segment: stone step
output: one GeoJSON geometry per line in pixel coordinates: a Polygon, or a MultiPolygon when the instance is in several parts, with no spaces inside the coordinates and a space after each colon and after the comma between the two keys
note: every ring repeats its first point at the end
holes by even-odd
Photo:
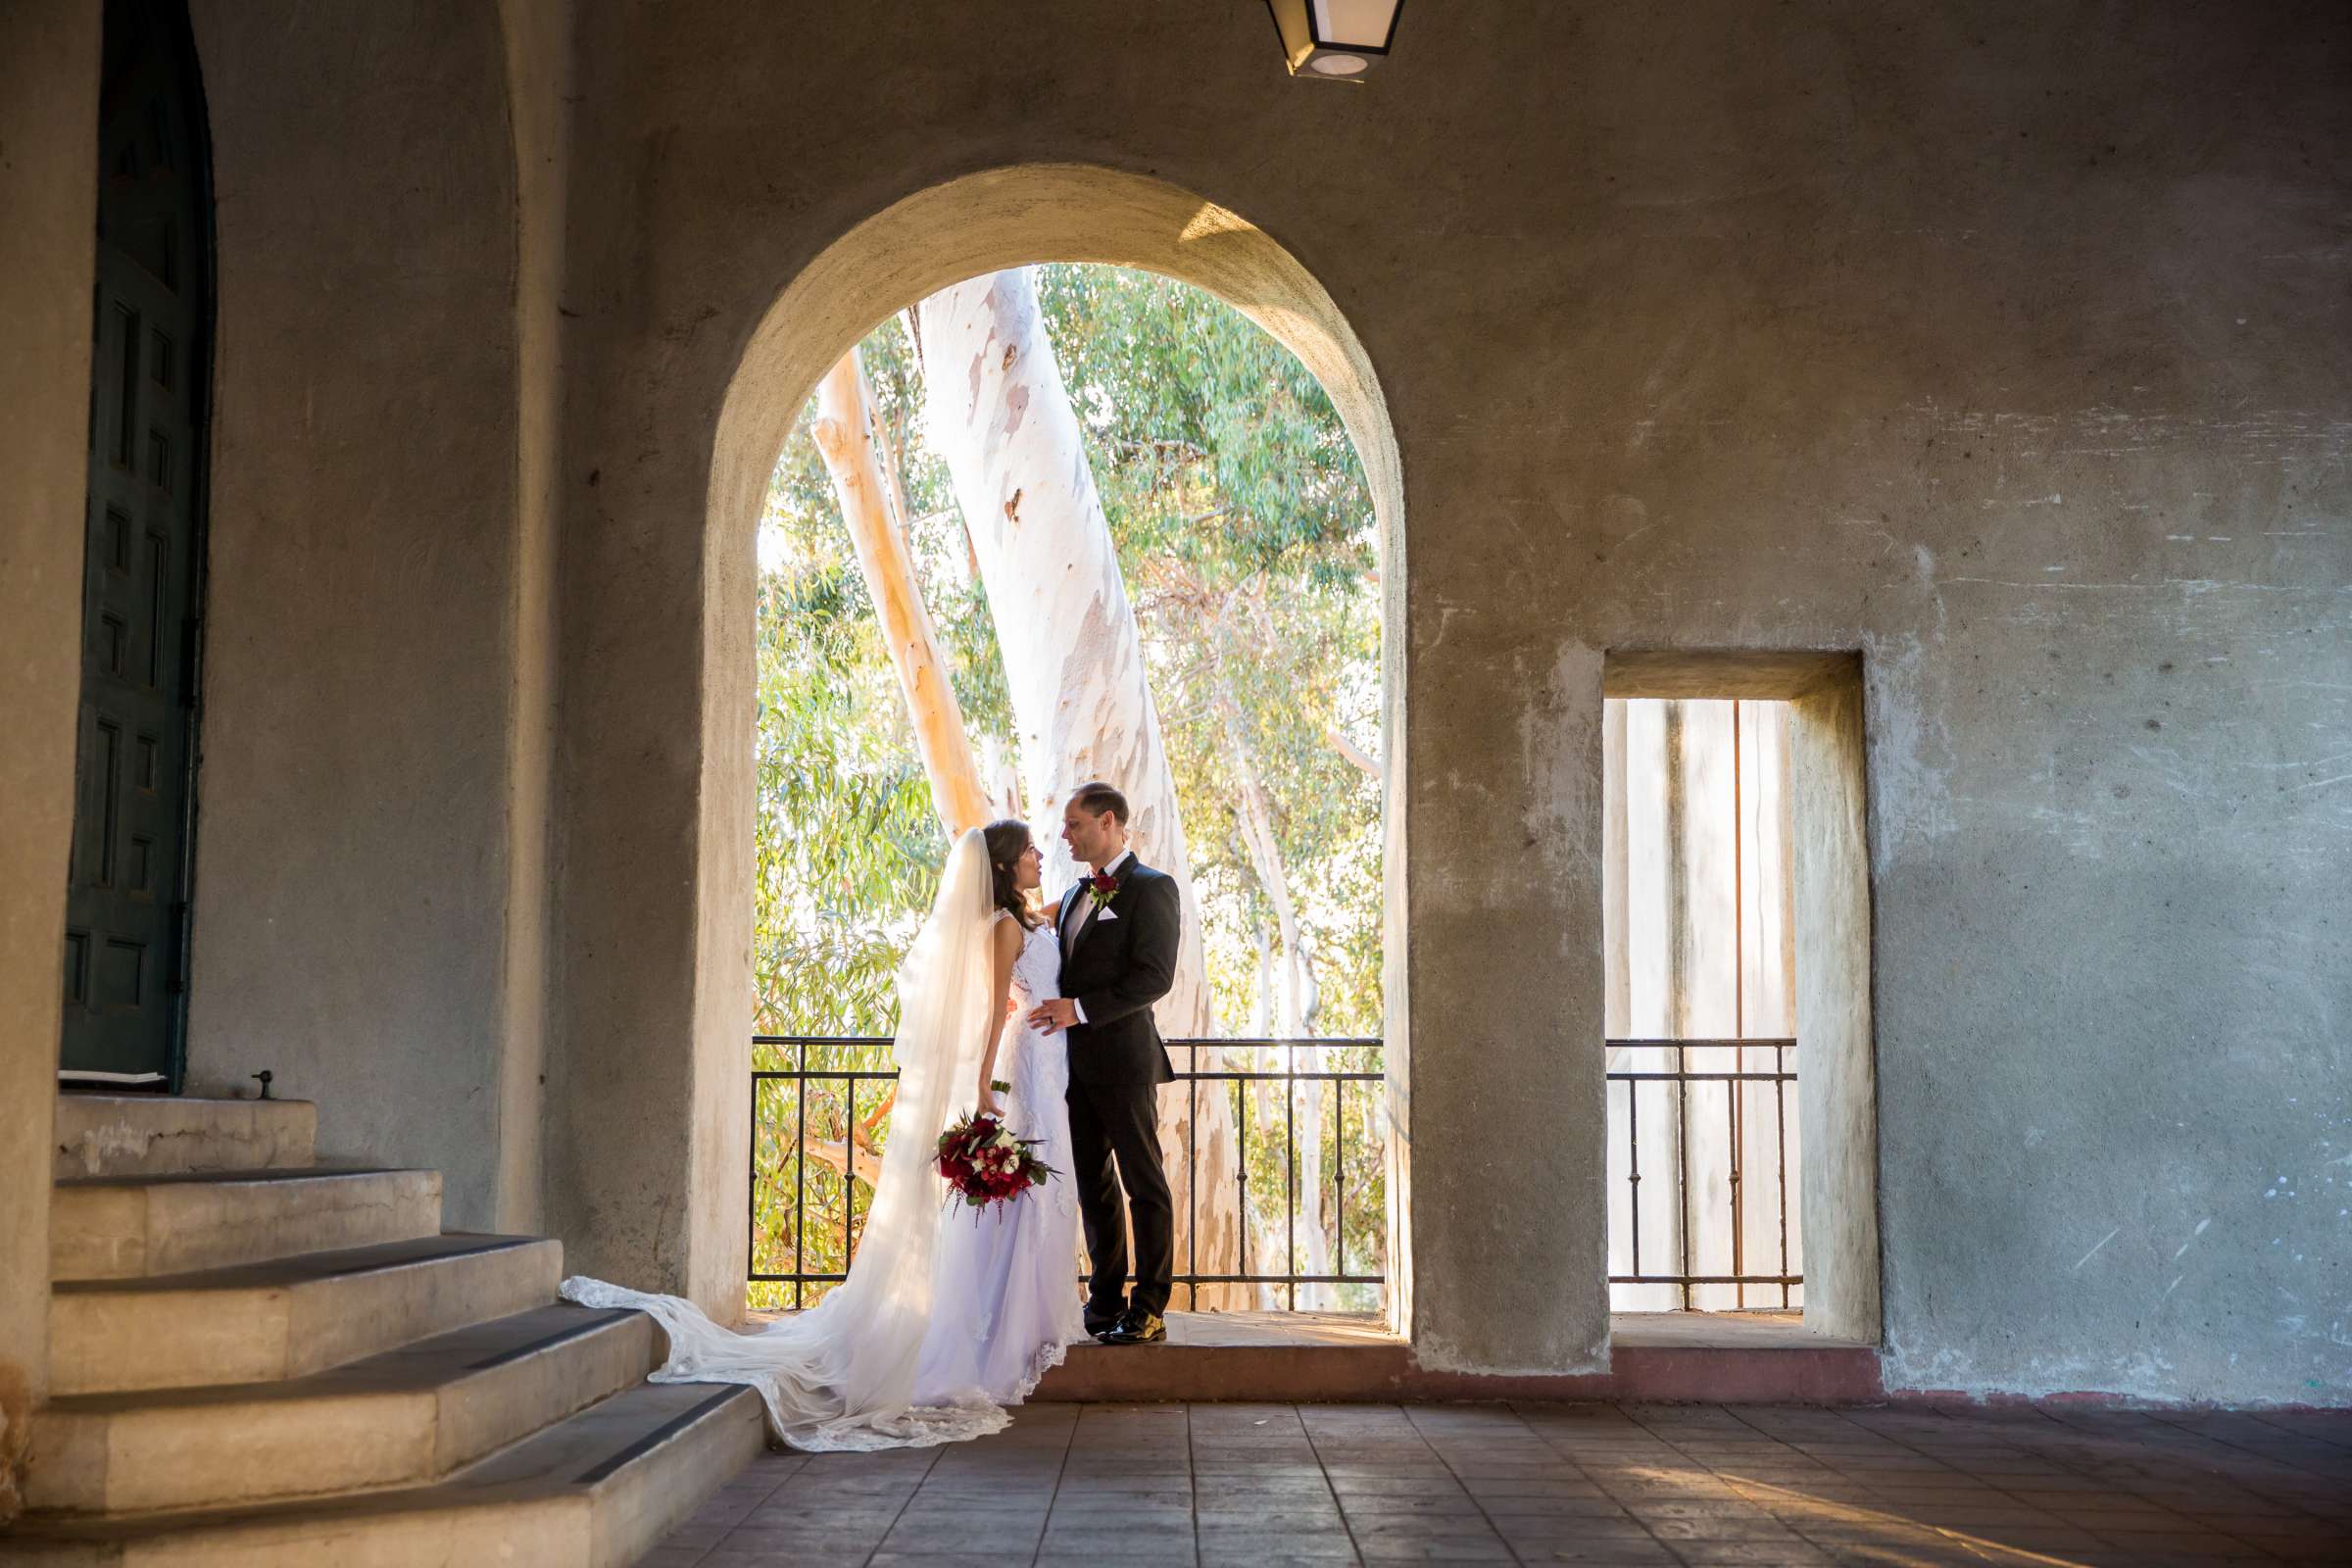
{"type": "Polygon", "coordinates": [[[55,1185],[51,1225],[52,1279],[80,1281],[145,1278],[264,1261],[307,1252],[434,1236],[440,1229],[442,1180],[438,1172],[420,1170],[313,1169],[191,1173],[73,1179],[55,1185]]]}
{"type": "Polygon", "coordinates": [[[660,1333],[644,1314],[557,1304],[453,1331],[368,1358],[285,1382],[59,1398],[35,1414],[26,1505],[46,1513],[87,1514],[213,1507],[429,1483],[640,1382],[658,1361],[660,1333]]]}
{"type": "Polygon", "coordinates": [[[124,1096],[68,1093],[58,1097],[54,1139],[53,1179],[306,1167],[315,1162],[317,1107],[309,1102],[213,1099],[152,1095],[124,1096]]]}
{"type": "Polygon", "coordinates": [[[27,1521],[7,1539],[11,1562],[77,1568],[411,1568],[420,1564],[499,1564],[503,1568],[627,1568],[753,1456],[761,1445],[762,1407],[751,1390],[734,1386],[644,1384],[608,1399],[438,1484],[336,1499],[82,1522],[27,1521]]]}
{"type": "Polygon", "coordinates": [[[561,1272],[561,1245],[550,1240],[454,1233],[217,1269],[133,1280],[59,1283],[50,1297],[52,1396],[272,1381],[299,1377],[462,1327],[552,1302],[561,1272]]]}

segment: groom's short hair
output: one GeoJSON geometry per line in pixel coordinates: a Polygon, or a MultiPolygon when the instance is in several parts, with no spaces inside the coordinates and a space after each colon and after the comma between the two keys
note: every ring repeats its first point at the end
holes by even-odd
{"type": "Polygon", "coordinates": [[[1123,793],[1107,782],[1093,781],[1078,786],[1071,795],[1072,802],[1091,814],[1099,815],[1106,811],[1112,814],[1122,828],[1129,822],[1129,805],[1123,793]]]}

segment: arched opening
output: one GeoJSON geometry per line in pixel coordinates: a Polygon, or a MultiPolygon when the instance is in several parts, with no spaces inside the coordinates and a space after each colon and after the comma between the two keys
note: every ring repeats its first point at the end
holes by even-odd
{"type": "MultiPolygon", "coordinates": [[[[998,817],[1026,819],[1042,858],[1040,906],[1075,882],[1075,866],[1054,830],[1065,792],[1093,776],[1115,780],[1129,797],[1135,854],[1176,879],[1185,928],[1155,1018],[1177,1079],[1157,1097],[1158,1149],[1172,1190],[1175,1306],[1185,1310],[1376,1310],[1385,1272],[1386,1217],[1381,1071],[1380,601],[1372,509],[1357,457],[1324,392],[1293,355],[1218,297],[1155,272],[1054,262],[979,276],[896,312],[830,371],[797,423],[766,496],[760,534],[752,1307],[788,1306],[830,1289],[854,1250],[891,1111],[895,974],[955,830],[998,817]]],[[[1032,1080],[1013,1105],[1015,1124],[1062,1161],[1061,1092],[1032,1080]]],[[[1087,1048],[1025,1044],[1016,1030],[1003,1059],[1051,1076],[1087,1048]]]]}
{"type": "MultiPolygon", "coordinates": [[[[756,329],[726,393],[713,454],[707,519],[704,732],[697,1071],[722,1072],[744,1053],[751,992],[740,966],[749,948],[752,667],[745,646],[754,620],[757,526],[770,472],[809,390],[877,321],[950,284],[1039,260],[1100,262],[1161,273],[1221,296],[1292,352],[1324,388],[1347,430],[1364,472],[1383,557],[1386,978],[1388,1080],[1383,1109],[1388,1155],[1389,1309],[1396,1322],[1409,1294],[1401,1243],[1407,1162],[1400,916],[1402,860],[1397,782],[1401,660],[1395,643],[1401,550],[1401,491],[1394,436],[1377,378],[1359,342],[1327,293],[1284,248],[1242,217],[1161,181],[1089,166],[1047,165],[969,175],[906,198],[838,239],[793,281],[756,329]],[[733,845],[744,852],[731,867],[723,858],[733,845]]],[[[716,1147],[696,1154],[697,1169],[746,1171],[745,1116],[731,1113],[697,1135],[716,1147]]],[[[750,1194],[738,1191],[726,1216],[739,1227],[750,1194]]],[[[713,1206],[697,1207],[697,1225],[710,1224],[713,1206]]],[[[732,1072],[748,1096],[748,1072],[732,1072]]]]}

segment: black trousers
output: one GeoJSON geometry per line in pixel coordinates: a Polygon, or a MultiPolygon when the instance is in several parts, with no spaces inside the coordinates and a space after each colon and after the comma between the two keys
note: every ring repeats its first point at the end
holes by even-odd
{"type": "Polygon", "coordinates": [[[1174,1256],[1172,1201],[1156,1135],[1156,1084],[1091,1084],[1072,1082],[1067,1092],[1072,1137],[1072,1170],[1092,1270],[1089,1288],[1089,1311],[1115,1313],[1123,1303],[1155,1314],[1164,1313],[1171,1295],[1174,1256]],[[1134,1236],[1136,1286],[1130,1299],[1125,1288],[1129,1265],[1126,1222],[1131,1217],[1134,1236]],[[1119,1213],[1123,1185],[1128,1214],[1119,1213]]]}

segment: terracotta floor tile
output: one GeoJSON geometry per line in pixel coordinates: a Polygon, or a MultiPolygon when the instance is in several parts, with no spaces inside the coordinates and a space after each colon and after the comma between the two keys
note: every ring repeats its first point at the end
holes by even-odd
{"type": "Polygon", "coordinates": [[[1286,1537],[1277,1537],[1226,1545],[1203,1542],[1199,1548],[1199,1561],[1202,1568],[1328,1568],[1335,1564],[1356,1564],[1362,1561],[1346,1538],[1331,1545],[1286,1537]]]}
{"type": "Polygon", "coordinates": [[[1624,1552],[1649,1552],[1652,1548],[1667,1549],[1655,1537],[1636,1526],[1614,1521],[1579,1525],[1574,1522],[1546,1522],[1543,1528],[1527,1528],[1524,1521],[1507,1521],[1499,1524],[1494,1534],[1522,1555],[1543,1554],[1568,1546],[1596,1549],[1604,1546],[1624,1552]]]}
{"type": "Polygon", "coordinates": [[[640,1559],[635,1568],[694,1568],[705,1556],[705,1547],[682,1547],[666,1542],[640,1559]]]}
{"type": "Polygon", "coordinates": [[[1499,1527],[1506,1521],[1531,1521],[1547,1519],[1567,1521],[1633,1520],[1632,1515],[1609,1499],[1595,1497],[1508,1495],[1478,1498],[1483,1512],[1499,1527]]]}
{"type": "Polygon", "coordinates": [[[1491,1538],[1457,1537],[1407,1541],[1357,1542],[1358,1558],[1365,1563],[1468,1562],[1512,1562],[1515,1556],[1501,1541],[1491,1538]]]}
{"type": "Polygon", "coordinates": [[[1668,1544],[1683,1563],[1692,1568],[1831,1568],[1834,1560],[1822,1549],[1800,1542],[1788,1544],[1720,1542],[1688,1543],[1676,1542],[1668,1544]]]}

